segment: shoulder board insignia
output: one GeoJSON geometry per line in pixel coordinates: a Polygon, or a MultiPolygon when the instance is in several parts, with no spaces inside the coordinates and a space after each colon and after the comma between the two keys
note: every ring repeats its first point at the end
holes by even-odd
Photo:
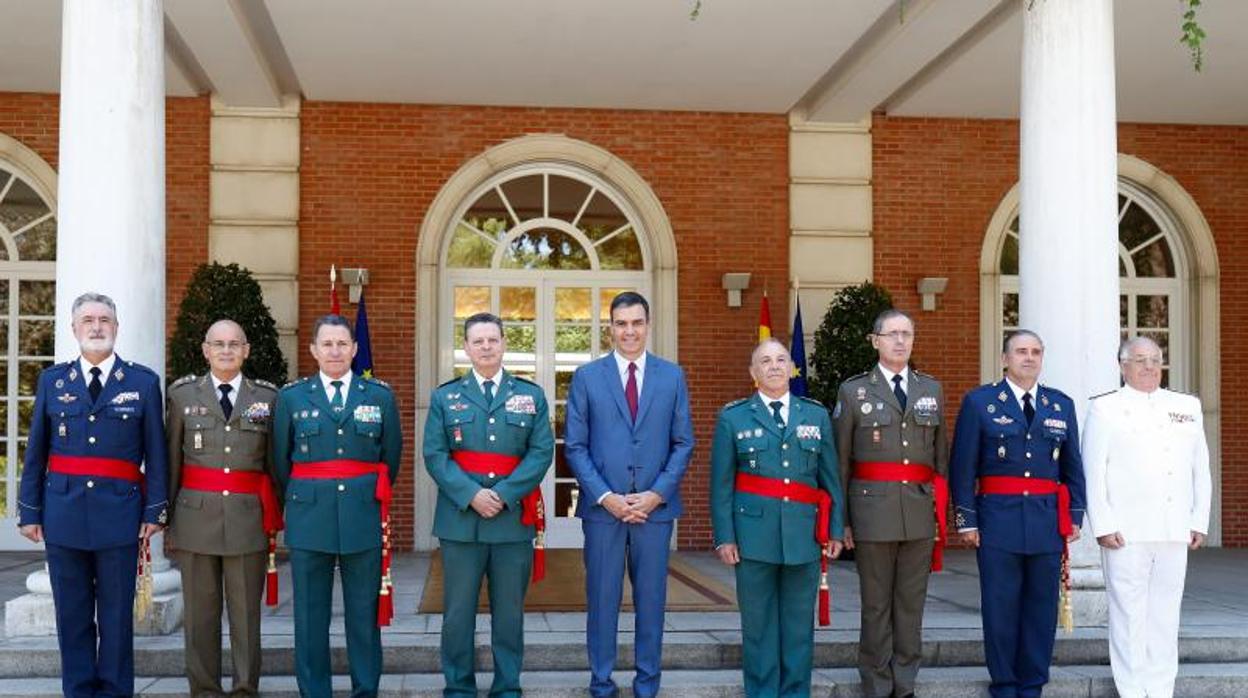
{"type": "Polygon", "coordinates": [[[1093,396],[1088,399],[1093,400],[1118,392],[1116,390],[1111,390],[1093,396]]]}
{"type": "Polygon", "coordinates": [[[288,382],[281,387],[280,390],[284,390],[305,382],[308,379],[305,377],[300,377],[295,379],[288,382]]]}
{"type": "Polygon", "coordinates": [[[277,391],[279,388],[273,383],[263,379],[256,378],[251,380],[253,384],[266,388],[277,391]]]}
{"type": "Polygon", "coordinates": [[[457,377],[446,381],[438,385],[438,388],[442,388],[448,386],[461,380],[461,378],[457,377]]]}
{"type": "Polygon", "coordinates": [[[366,382],[378,385],[387,389],[391,389],[389,384],[382,380],[374,377],[369,376],[362,379],[366,382]]]}
{"type": "Polygon", "coordinates": [[[537,387],[541,387],[533,381],[529,379],[519,376],[512,374],[511,373],[511,377],[518,381],[537,387]]]}
{"type": "Polygon", "coordinates": [[[864,378],[870,375],[871,371],[866,371],[856,374],[845,379],[845,383],[863,378],[864,378]]]}
{"type": "Polygon", "coordinates": [[[188,374],[178,379],[172,384],[170,385],[170,389],[177,388],[181,386],[192,382],[196,380],[197,376],[194,374],[188,374]]]}
{"type": "Polygon", "coordinates": [[[747,398],[742,398],[736,399],[724,405],[723,409],[727,410],[735,407],[739,406],[748,402],[750,398],[746,397],[747,398]]]}
{"type": "Polygon", "coordinates": [[[820,407],[826,409],[826,406],[820,401],[816,399],[810,397],[804,396],[796,396],[800,399],[808,403],[811,403],[820,407]]]}

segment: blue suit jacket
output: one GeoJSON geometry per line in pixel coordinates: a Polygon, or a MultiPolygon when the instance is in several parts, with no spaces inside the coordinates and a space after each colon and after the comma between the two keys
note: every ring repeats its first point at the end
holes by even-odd
{"type": "Polygon", "coordinates": [[[1038,387],[1036,413],[1030,428],[1009,386],[1003,380],[974,389],[965,396],[957,419],[950,463],[950,487],[955,506],[955,527],[980,529],[981,544],[1020,554],[1054,553],[1062,551],[1062,541],[1057,528],[1057,495],[976,495],[976,479],[986,476],[1006,476],[1058,481],[1069,486],[1073,523],[1080,527],[1086,505],[1084,478],[1074,402],[1062,392],[1043,385],[1038,387]]]}
{"type": "Polygon", "coordinates": [[[683,513],[679,486],[692,452],[694,441],[687,387],[683,370],[676,365],[647,352],[636,422],[631,419],[614,353],[578,368],[573,377],[567,405],[565,440],[566,460],[577,478],[581,491],[576,512],[580,518],[614,521],[615,517],[596,502],[607,492],[622,494],[652,490],[662,497],[664,503],[651,513],[649,520],[657,522],[672,521],[683,513]]]}
{"type": "Polygon", "coordinates": [[[164,408],[158,375],[146,367],[117,358],[98,399],[93,405],[77,359],[49,367],[40,374],[20,487],[19,525],[43,524],[46,542],[66,547],[93,550],[136,544],[140,523],[165,523],[167,450],[164,434],[164,408]],[[125,480],[48,472],[48,456],[57,455],[118,459],[145,466],[144,486],[125,480]]]}

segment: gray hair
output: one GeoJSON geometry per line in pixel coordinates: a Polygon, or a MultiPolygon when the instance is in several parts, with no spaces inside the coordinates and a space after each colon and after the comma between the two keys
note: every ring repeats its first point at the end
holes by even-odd
{"type": "Polygon", "coordinates": [[[759,352],[769,345],[774,345],[785,351],[786,355],[788,354],[788,349],[784,344],[774,337],[768,337],[768,338],[760,341],[752,351],[750,364],[753,365],[757,359],[759,352]]]}
{"type": "Polygon", "coordinates": [[[879,335],[883,330],[884,324],[889,320],[898,317],[904,318],[910,322],[912,329],[917,328],[913,318],[905,312],[895,308],[889,308],[879,313],[874,320],[873,325],[872,334],[879,335]]]}
{"type": "Polygon", "coordinates": [[[248,341],[245,329],[239,323],[232,319],[228,318],[221,318],[211,324],[205,331],[205,336],[204,341],[208,342],[208,335],[211,334],[212,330],[219,326],[226,326],[236,330],[241,337],[243,342],[247,343],[248,341]]]}
{"type": "Polygon", "coordinates": [[[1122,341],[1118,354],[1119,363],[1127,361],[1132,351],[1142,345],[1155,349],[1160,357],[1162,350],[1156,341],[1149,337],[1145,336],[1135,336],[1122,341]]]}
{"type": "Polygon", "coordinates": [[[94,292],[86,292],[77,297],[73,302],[71,308],[71,320],[76,317],[81,307],[89,303],[97,303],[102,304],[108,307],[115,321],[117,317],[116,306],[112,298],[106,295],[94,292]]]}
{"type": "Polygon", "coordinates": [[[1002,354],[1008,354],[1011,345],[1016,338],[1027,337],[1034,338],[1040,345],[1043,350],[1044,343],[1040,336],[1034,331],[1026,329],[1017,329],[1007,334],[1003,340],[1002,349],[1002,354]]]}

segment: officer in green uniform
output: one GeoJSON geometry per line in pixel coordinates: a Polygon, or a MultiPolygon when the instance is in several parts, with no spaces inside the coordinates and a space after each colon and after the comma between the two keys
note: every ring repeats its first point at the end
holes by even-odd
{"type": "Polygon", "coordinates": [[[835,559],[840,553],[844,510],[831,422],[827,410],[817,401],[792,396],[787,389],[793,366],[787,349],[775,339],[761,341],[752,354],[750,372],[760,390],[754,396],[727,404],[718,417],[712,449],[710,506],[716,551],[721,561],[736,567],[736,586],[742,624],[744,685],[747,696],[810,696],[814,606],[817,588],[821,589],[821,606],[826,602],[826,579],[820,580],[822,552],[835,559]]]}
{"type": "Polygon", "coordinates": [[[335,314],[317,319],[310,349],[319,366],[319,373],[288,384],[279,392],[274,417],[273,445],[275,473],[285,493],[286,544],[290,550],[294,597],[296,678],[302,695],[318,698],[331,695],[329,636],[334,567],[337,563],[341,576],[348,658],[354,696],[377,696],[382,660],[379,625],[389,623],[393,592],[388,573],[388,515],[390,487],[399,474],[402,441],[399,413],[391,389],[379,381],[354,375],[349,369],[357,347],[348,320],[335,314]]]}
{"type": "Polygon", "coordinates": [[[474,645],[476,611],[482,578],[487,576],[492,628],[494,675],[490,696],[519,696],[523,649],[523,604],[533,566],[535,534],[539,536],[537,554],[543,554],[537,522],[543,515],[539,487],[552,461],[554,442],[546,400],[541,387],[501,369],[506,346],[501,320],[493,314],[481,313],[469,317],[464,324],[464,348],[472,363],[472,371],[433,390],[423,439],[425,465],[439,489],[433,532],[440,540],[445,580],[441,651],[446,696],[476,696],[474,645]]]}

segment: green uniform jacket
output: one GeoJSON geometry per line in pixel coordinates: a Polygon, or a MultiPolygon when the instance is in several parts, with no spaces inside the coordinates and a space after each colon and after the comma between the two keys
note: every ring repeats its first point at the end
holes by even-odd
{"type": "Polygon", "coordinates": [[[180,379],[169,388],[166,427],[169,454],[170,532],[174,547],[180,550],[210,555],[239,555],[267,550],[267,535],[263,528],[261,505],[259,495],[200,491],[181,488],[184,464],[208,468],[241,471],[263,471],[271,477],[273,472],[269,439],[277,388],[269,383],[244,377],[229,418],[225,419],[213,381],[208,375],[197,377],[192,375],[180,379]]]}
{"type": "Polygon", "coordinates": [[[769,409],[756,394],[750,398],[729,403],[719,413],[713,442],[711,460],[711,513],[715,545],[736,543],[743,559],[776,564],[801,564],[819,560],[820,548],[815,539],[816,506],[734,491],[737,472],[779,479],[789,478],[793,481],[825,490],[833,497],[833,506],[829,528],[830,538],[838,540],[843,536],[843,497],[837,471],[837,458],[831,423],[827,410],[816,401],[790,396],[789,420],[782,432],[769,409]]]}
{"type": "Polygon", "coordinates": [[[834,411],[841,480],[847,490],[848,513],[854,539],[867,542],[888,542],[934,538],[936,531],[932,483],[887,482],[852,479],[853,464],[863,462],[885,462],[924,465],[947,477],[949,452],[944,416],[944,399],[941,384],[932,377],[912,369],[909,373],[906,410],[902,409],[878,365],[870,371],[850,378],[841,385],[834,411]]]}
{"type": "Polygon", "coordinates": [[[386,384],[351,374],[343,379],[352,381],[344,409],[335,415],[318,373],[284,386],[277,397],[272,438],[274,471],[285,493],[285,543],[289,548],[340,554],[354,553],[381,547],[380,508],[375,495],[376,475],[343,479],[295,480],[290,477],[295,464],[343,459],[386,463],[392,484],[397,481],[400,466],[402,439],[399,413],[392,392],[386,384]]]}
{"type": "Polygon", "coordinates": [[[552,461],[554,441],[544,390],[503,370],[498,377],[493,401],[489,405],[472,371],[433,390],[424,433],[423,450],[425,466],[439,488],[433,531],[439,538],[462,542],[500,543],[532,540],[536,528],[521,524],[521,500],[540,484],[552,461]],[[509,476],[469,473],[461,469],[452,458],[452,452],[459,450],[485,452],[517,456],[522,459],[509,476]],[[492,519],[483,519],[468,505],[481,488],[493,489],[507,507],[492,519]]]}

